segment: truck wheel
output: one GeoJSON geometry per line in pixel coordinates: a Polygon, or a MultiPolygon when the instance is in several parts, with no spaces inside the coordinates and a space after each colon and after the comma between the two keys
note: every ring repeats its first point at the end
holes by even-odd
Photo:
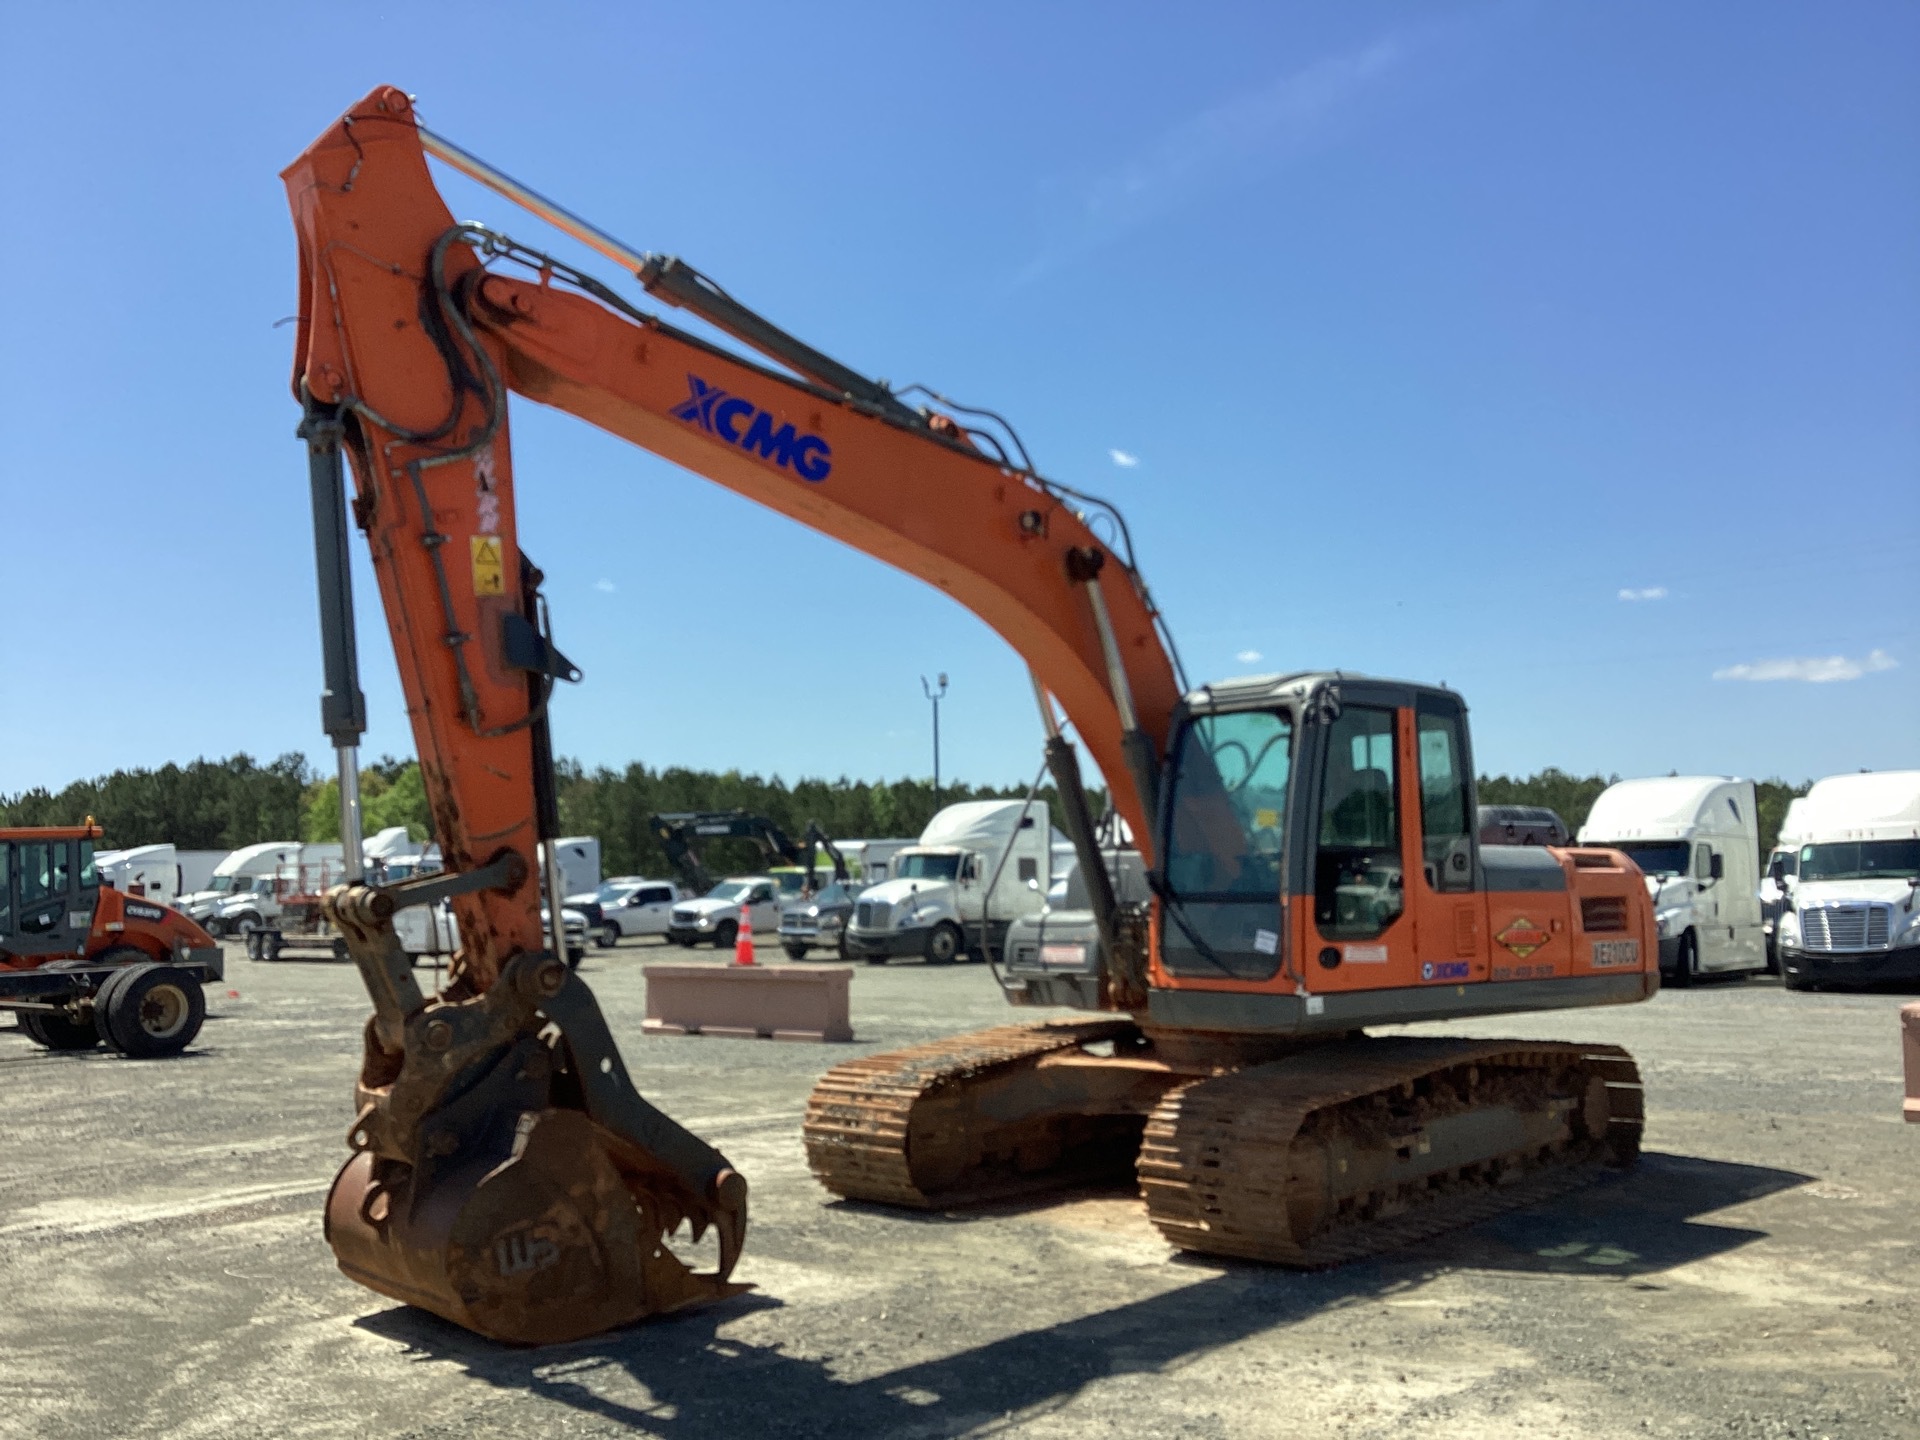
{"type": "Polygon", "coordinates": [[[1679,945],[1671,984],[1675,988],[1687,988],[1693,985],[1698,978],[1697,967],[1697,940],[1690,929],[1683,934],[1679,945]]]}
{"type": "Polygon", "coordinates": [[[713,943],[715,948],[724,949],[732,948],[736,942],[738,934],[738,923],[733,921],[725,921],[716,928],[713,943]]]}
{"type": "Polygon", "coordinates": [[[566,950],[567,963],[570,970],[577,970],[585,957],[586,951],[584,946],[577,947],[569,945],[566,950]]]}
{"type": "Polygon", "coordinates": [[[941,922],[928,934],[923,953],[926,963],[933,965],[950,965],[963,949],[963,938],[958,928],[950,922],[941,922]]]}
{"type": "Polygon", "coordinates": [[[262,926],[262,917],[256,913],[249,911],[234,916],[229,927],[233,933],[243,936],[262,926]]]}
{"type": "Polygon", "coordinates": [[[226,925],[219,917],[209,916],[205,920],[198,922],[211,938],[218,940],[224,938],[227,932],[226,925]]]}
{"type": "Polygon", "coordinates": [[[21,1030],[34,1042],[51,1051],[77,1051],[92,1050],[101,1041],[96,1028],[91,1022],[76,1022],[63,1015],[36,1013],[23,1013],[20,1018],[21,1030]]]}
{"type": "Polygon", "coordinates": [[[96,1023],[105,1039],[129,1058],[155,1058],[179,1053],[195,1038],[205,1018],[205,994],[194,975],[176,967],[147,962],[127,967],[102,987],[95,1000],[96,1023]]]}
{"type": "Polygon", "coordinates": [[[616,944],[620,934],[616,926],[604,925],[594,932],[595,945],[599,948],[613,948],[616,944]]]}
{"type": "Polygon", "coordinates": [[[809,946],[797,944],[787,944],[782,947],[789,960],[800,961],[805,959],[809,952],[809,946]]]}

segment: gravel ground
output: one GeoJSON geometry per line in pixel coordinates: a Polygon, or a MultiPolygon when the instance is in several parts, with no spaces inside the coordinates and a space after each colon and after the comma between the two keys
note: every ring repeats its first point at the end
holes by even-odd
{"type": "Polygon", "coordinates": [[[851,1047],[641,1036],[643,962],[686,955],[631,941],[589,958],[587,972],[647,1096],[728,1154],[754,1185],[753,1223],[738,1276],[759,1288],[727,1304],[560,1348],[509,1351],[361,1289],[340,1276],[320,1235],[320,1201],[343,1150],[363,997],[350,966],[248,963],[229,946],[229,974],[195,1049],[171,1062],[47,1054],[0,1028],[8,1116],[0,1172],[0,1433],[55,1436],[943,1436],[981,1433],[1031,1436],[1870,1437],[1916,1435],[1915,1164],[1920,1132],[1900,1125],[1896,996],[1795,995],[1762,981],[1667,993],[1642,1006],[1472,1024],[1472,1034],[1623,1042],[1640,1058],[1649,1090],[1648,1154],[1631,1174],[1381,1260],[1314,1275],[1175,1257],[1121,1191],[964,1214],[906,1215],[831,1201],[807,1175],[798,1131],[806,1094],[821,1069],[852,1056],[1009,1019],[985,971],[904,965],[855,973],[851,1047]]]}

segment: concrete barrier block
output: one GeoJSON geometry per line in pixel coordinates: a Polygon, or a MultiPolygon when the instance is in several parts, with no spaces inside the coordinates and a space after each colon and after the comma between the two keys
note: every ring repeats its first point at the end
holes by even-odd
{"type": "Polygon", "coordinates": [[[852,970],[846,967],[649,965],[642,968],[646,983],[646,1016],[642,1027],[647,1033],[845,1043],[853,1038],[849,1015],[849,986],[852,970]]]}

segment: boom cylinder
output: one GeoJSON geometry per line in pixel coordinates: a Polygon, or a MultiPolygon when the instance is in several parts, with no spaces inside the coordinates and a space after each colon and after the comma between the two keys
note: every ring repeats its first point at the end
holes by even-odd
{"type": "Polygon", "coordinates": [[[364,876],[357,752],[366,727],[364,695],[359,684],[351,586],[342,449],[344,422],[338,408],[310,404],[297,433],[308,446],[324,681],[320,704],[323,729],[335,746],[339,780],[341,836],[345,879],[357,884],[364,876]]]}

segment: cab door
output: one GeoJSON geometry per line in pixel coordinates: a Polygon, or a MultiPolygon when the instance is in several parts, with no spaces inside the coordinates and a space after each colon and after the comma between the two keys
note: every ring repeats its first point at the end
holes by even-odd
{"type": "Polygon", "coordinates": [[[79,954],[85,950],[98,897],[98,883],[91,841],[76,839],[18,841],[10,844],[11,932],[4,942],[7,949],[21,956],[47,956],[79,954]]]}
{"type": "Polygon", "coordinates": [[[1488,980],[1486,899],[1478,884],[1476,806],[1465,717],[1460,705],[1448,696],[1420,694],[1408,718],[1406,768],[1417,777],[1418,873],[1409,880],[1420,983],[1464,983],[1488,980]]]}

